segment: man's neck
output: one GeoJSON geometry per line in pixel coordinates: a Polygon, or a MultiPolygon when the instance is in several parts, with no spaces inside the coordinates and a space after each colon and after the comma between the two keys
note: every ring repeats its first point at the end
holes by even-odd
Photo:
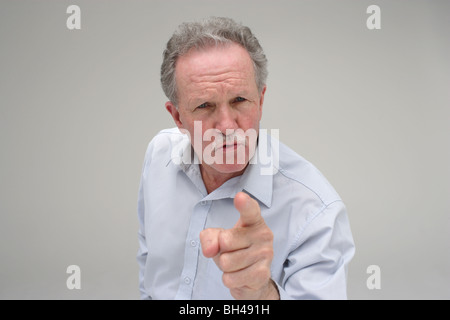
{"type": "Polygon", "coordinates": [[[209,194],[218,188],[222,185],[227,181],[235,177],[243,174],[245,170],[245,167],[242,171],[229,173],[223,173],[219,172],[212,168],[206,165],[200,164],[200,170],[204,184],[206,188],[208,194],[209,194]]]}

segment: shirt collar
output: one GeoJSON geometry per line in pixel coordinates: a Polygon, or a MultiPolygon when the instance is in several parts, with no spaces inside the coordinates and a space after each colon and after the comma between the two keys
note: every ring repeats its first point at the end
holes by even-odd
{"type": "Polygon", "coordinates": [[[243,189],[259,200],[261,202],[268,207],[270,207],[272,203],[273,188],[274,162],[274,156],[271,145],[271,140],[265,131],[260,130],[258,146],[254,156],[250,161],[244,173],[241,178],[241,185],[243,189]]]}

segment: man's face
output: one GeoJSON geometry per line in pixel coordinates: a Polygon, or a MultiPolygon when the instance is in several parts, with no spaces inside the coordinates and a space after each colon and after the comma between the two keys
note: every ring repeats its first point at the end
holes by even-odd
{"type": "Polygon", "coordinates": [[[172,115],[178,127],[189,132],[194,150],[203,161],[203,165],[218,173],[238,173],[244,170],[254,151],[262,113],[262,107],[265,89],[260,93],[257,88],[255,80],[253,64],[248,52],[240,46],[234,43],[229,45],[209,48],[201,50],[194,49],[178,59],[176,66],[176,78],[178,97],[178,111],[171,102],[166,103],[166,108],[172,115]],[[250,133],[246,139],[228,140],[235,133],[241,133],[241,137],[243,132],[250,133]],[[203,141],[194,141],[194,137],[203,141]],[[245,146],[239,143],[245,140],[245,146]],[[201,131],[198,129],[201,123],[201,131]],[[211,158],[215,159],[211,164],[211,158]],[[245,160],[243,156],[245,151],[245,160]]]}

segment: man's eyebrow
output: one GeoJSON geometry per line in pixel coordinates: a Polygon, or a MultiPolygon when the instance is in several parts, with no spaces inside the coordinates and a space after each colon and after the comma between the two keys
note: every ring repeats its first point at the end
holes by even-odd
{"type": "Polygon", "coordinates": [[[196,103],[199,102],[201,103],[210,101],[211,100],[210,97],[206,96],[196,96],[198,97],[193,97],[189,100],[196,103]]]}
{"type": "MultiPolygon", "coordinates": [[[[189,99],[188,102],[189,105],[193,104],[198,105],[199,105],[206,102],[213,102],[214,98],[209,95],[208,95],[203,92],[199,92],[198,95],[193,94],[189,99]]],[[[245,88],[241,87],[230,91],[227,95],[227,99],[233,99],[239,97],[249,98],[252,93],[251,91],[245,88]]]]}
{"type": "Polygon", "coordinates": [[[188,106],[195,107],[196,107],[204,103],[211,102],[209,101],[211,100],[206,97],[194,97],[188,100],[188,106]]]}
{"type": "Polygon", "coordinates": [[[235,97],[243,97],[248,96],[250,95],[249,91],[245,90],[241,90],[243,91],[238,91],[232,96],[235,97]]]}

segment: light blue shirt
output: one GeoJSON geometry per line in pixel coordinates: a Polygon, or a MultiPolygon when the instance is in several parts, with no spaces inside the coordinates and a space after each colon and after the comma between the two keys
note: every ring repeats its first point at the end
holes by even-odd
{"type": "Polygon", "coordinates": [[[233,204],[233,197],[242,190],[258,201],[262,216],[274,235],[274,256],[271,267],[271,275],[278,288],[281,299],[346,299],[347,266],[354,254],[354,246],[346,209],[338,194],[320,172],[311,164],[280,142],[260,131],[260,140],[268,137],[269,151],[265,157],[261,156],[249,164],[243,175],[230,179],[209,195],[202,180],[196,155],[192,151],[189,139],[176,128],[161,131],[150,143],[146,151],[138,197],[139,247],[137,258],[140,267],[139,282],[141,298],[162,299],[233,299],[228,289],[222,284],[222,273],[212,259],[205,258],[202,254],[199,239],[200,232],[206,228],[232,228],[240,217],[233,204]],[[266,174],[269,167],[272,174],[266,174]]]}

